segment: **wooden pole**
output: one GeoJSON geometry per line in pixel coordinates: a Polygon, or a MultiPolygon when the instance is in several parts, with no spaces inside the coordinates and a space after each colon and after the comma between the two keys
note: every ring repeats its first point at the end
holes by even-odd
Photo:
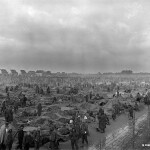
{"type": "Polygon", "coordinates": [[[102,139],[100,137],[100,150],[102,150],[102,139]]]}
{"type": "Polygon", "coordinates": [[[133,144],[132,142],[133,145],[132,146],[133,150],[135,149],[135,111],[133,111],[133,121],[132,119],[133,123],[132,122],[133,130],[133,144]]]}
{"type": "Polygon", "coordinates": [[[148,137],[150,134],[149,135],[150,128],[150,106],[148,104],[148,117],[147,115],[148,123],[148,137]]]}

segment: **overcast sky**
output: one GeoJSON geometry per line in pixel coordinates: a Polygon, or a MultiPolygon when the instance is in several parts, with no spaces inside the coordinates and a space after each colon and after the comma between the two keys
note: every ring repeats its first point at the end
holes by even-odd
{"type": "Polygon", "coordinates": [[[24,69],[31,70],[41,69],[50,70],[54,72],[58,71],[92,73],[95,72],[104,72],[111,71],[115,72],[120,71],[123,69],[132,69],[136,72],[141,71],[145,71],[150,72],[150,0],[0,0],[0,64],[1,68],[12,69],[24,69]]]}

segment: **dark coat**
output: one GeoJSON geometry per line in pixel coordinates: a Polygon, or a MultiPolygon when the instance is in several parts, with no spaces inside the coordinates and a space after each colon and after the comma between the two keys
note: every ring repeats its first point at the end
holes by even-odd
{"type": "Polygon", "coordinates": [[[19,130],[18,133],[18,141],[23,141],[24,135],[24,131],[23,130],[19,130]]]}
{"type": "Polygon", "coordinates": [[[101,115],[99,122],[99,128],[101,129],[105,129],[106,127],[106,116],[105,115],[101,115]]]}
{"type": "Polygon", "coordinates": [[[31,135],[25,135],[23,139],[23,146],[26,147],[30,146],[31,142],[32,142],[32,138],[31,135]]]}
{"type": "Polygon", "coordinates": [[[83,135],[84,134],[88,134],[88,125],[86,123],[82,123],[81,126],[81,134],[83,135]]]}
{"type": "Polygon", "coordinates": [[[12,132],[8,132],[6,135],[6,139],[5,144],[7,146],[12,146],[13,142],[13,137],[12,132]]]}
{"type": "Polygon", "coordinates": [[[78,139],[78,135],[76,131],[75,132],[75,128],[73,131],[73,128],[70,132],[69,136],[71,141],[77,141],[78,139]]]}
{"type": "Polygon", "coordinates": [[[56,142],[57,135],[55,131],[53,131],[50,133],[49,140],[54,142],[55,140],[56,142]]]}
{"type": "Polygon", "coordinates": [[[6,122],[9,122],[10,121],[9,117],[10,117],[9,113],[9,109],[5,109],[4,115],[5,117],[6,122]]]}
{"type": "Polygon", "coordinates": [[[40,102],[37,107],[37,112],[39,117],[40,116],[42,111],[42,106],[40,102]]]}
{"type": "Polygon", "coordinates": [[[11,108],[10,108],[8,112],[9,112],[9,121],[12,122],[13,120],[13,112],[11,108]]]}

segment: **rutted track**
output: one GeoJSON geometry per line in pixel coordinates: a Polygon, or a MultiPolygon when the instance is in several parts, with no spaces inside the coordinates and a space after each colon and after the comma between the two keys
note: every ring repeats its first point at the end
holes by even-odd
{"type": "MultiPolygon", "coordinates": [[[[101,142],[98,143],[90,147],[89,150],[122,150],[125,145],[129,143],[131,144],[131,143],[133,139],[133,135],[132,122],[129,122],[125,127],[121,128],[110,134],[106,136],[105,141],[103,141],[104,143],[101,149],[101,142]]],[[[144,115],[135,120],[135,135],[139,134],[138,133],[142,128],[145,124],[147,120],[147,114],[144,114],[144,115]]]]}

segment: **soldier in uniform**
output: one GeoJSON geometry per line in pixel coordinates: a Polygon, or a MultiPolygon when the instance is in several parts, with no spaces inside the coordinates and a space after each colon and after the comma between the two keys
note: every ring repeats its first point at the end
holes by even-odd
{"type": "Polygon", "coordinates": [[[4,122],[6,123],[2,126],[1,125],[1,129],[0,130],[1,130],[0,135],[0,150],[6,150],[7,147],[8,149],[9,145],[11,149],[11,133],[7,132],[12,128],[10,127],[8,122],[4,122]],[[9,134],[9,138],[8,136],[9,134]]]}
{"type": "Polygon", "coordinates": [[[6,102],[5,99],[2,103],[1,110],[2,113],[4,113],[6,108],[6,102]]]}
{"type": "Polygon", "coordinates": [[[88,95],[85,96],[86,102],[88,102],[88,95]]]}
{"type": "Polygon", "coordinates": [[[18,105],[17,101],[15,101],[14,106],[14,113],[16,114],[18,110],[18,105]]]}
{"type": "Polygon", "coordinates": [[[39,129],[35,132],[34,139],[34,148],[35,150],[39,150],[40,146],[40,130],[39,129]]]}
{"type": "Polygon", "coordinates": [[[40,102],[37,107],[37,112],[38,116],[41,116],[42,108],[42,106],[40,102]]]}
{"type": "Polygon", "coordinates": [[[7,93],[9,89],[6,85],[5,92],[6,90],[6,94],[7,93]]]}
{"type": "Polygon", "coordinates": [[[18,136],[18,141],[16,149],[18,149],[22,150],[22,147],[24,135],[24,130],[23,132],[24,125],[21,125],[17,132],[18,136]]]}
{"type": "Polygon", "coordinates": [[[107,121],[105,121],[107,125],[110,125],[110,122],[108,117],[105,113],[104,116],[105,114],[105,120],[107,121]]]}
{"type": "Polygon", "coordinates": [[[12,148],[13,140],[12,129],[9,129],[7,133],[5,134],[7,134],[5,143],[6,147],[6,150],[11,150],[12,148]]]}
{"type": "Polygon", "coordinates": [[[101,108],[100,108],[98,114],[99,117],[101,114],[104,114],[104,110],[101,108]]]}
{"type": "Polygon", "coordinates": [[[70,137],[72,150],[78,150],[78,134],[76,132],[75,128],[73,127],[70,132],[69,137],[70,137]]]}
{"type": "Polygon", "coordinates": [[[8,128],[8,122],[5,122],[5,125],[1,126],[0,131],[1,129],[0,136],[0,150],[6,150],[5,140],[6,132],[6,128],[8,128]]]}
{"type": "Polygon", "coordinates": [[[90,101],[92,98],[92,92],[90,92],[90,101]]]}
{"type": "Polygon", "coordinates": [[[54,95],[53,102],[54,104],[57,100],[57,99],[54,95]]]}
{"type": "Polygon", "coordinates": [[[137,94],[136,101],[139,102],[140,102],[141,98],[141,96],[139,92],[137,94]]]}
{"type": "Polygon", "coordinates": [[[129,114],[131,119],[133,119],[133,108],[130,104],[129,106],[129,114]]]}
{"type": "Polygon", "coordinates": [[[50,94],[50,87],[48,85],[47,90],[47,94],[50,94]]]}
{"type": "Polygon", "coordinates": [[[50,129],[50,137],[49,138],[50,142],[50,146],[49,146],[52,150],[56,150],[56,145],[57,139],[57,135],[54,129],[54,127],[50,129]]]}
{"type": "Polygon", "coordinates": [[[84,146],[84,140],[88,146],[88,137],[87,139],[88,133],[88,125],[84,122],[82,122],[81,127],[81,131],[82,143],[84,146]]]}
{"type": "Polygon", "coordinates": [[[43,96],[44,92],[44,91],[42,87],[40,89],[40,94],[42,94],[43,96]]]}
{"type": "Polygon", "coordinates": [[[9,122],[13,122],[13,113],[12,106],[10,106],[8,112],[9,110],[9,122]]]}
{"type": "Polygon", "coordinates": [[[10,117],[9,113],[9,109],[7,108],[6,108],[4,114],[4,115],[6,122],[9,122],[9,115],[10,117]]]}
{"type": "Polygon", "coordinates": [[[60,92],[60,89],[58,87],[57,89],[57,94],[61,93],[60,92]]]}
{"type": "Polygon", "coordinates": [[[25,95],[23,95],[23,102],[22,100],[23,104],[23,107],[27,107],[26,106],[27,99],[25,95]]]}
{"type": "Polygon", "coordinates": [[[114,108],[112,111],[112,119],[115,120],[116,118],[116,112],[114,108]]]}
{"type": "Polygon", "coordinates": [[[76,131],[76,133],[78,137],[79,140],[81,136],[81,132],[80,123],[79,122],[75,122],[74,127],[76,131]]]}
{"type": "Polygon", "coordinates": [[[36,85],[36,90],[35,90],[38,95],[39,93],[39,87],[40,86],[36,85]]]}
{"type": "Polygon", "coordinates": [[[106,123],[106,117],[104,113],[102,113],[99,117],[99,128],[101,132],[101,133],[105,133],[106,123]]]}
{"type": "Polygon", "coordinates": [[[25,135],[23,139],[23,146],[24,150],[29,150],[30,146],[30,143],[32,138],[29,131],[25,134],[25,135]]]}

